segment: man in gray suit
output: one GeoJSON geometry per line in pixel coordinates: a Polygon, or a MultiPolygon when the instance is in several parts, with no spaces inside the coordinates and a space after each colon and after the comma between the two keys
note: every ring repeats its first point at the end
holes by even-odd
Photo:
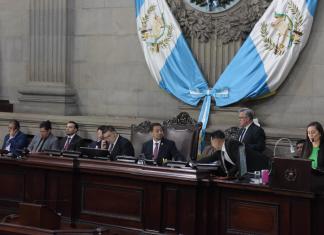
{"type": "Polygon", "coordinates": [[[51,132],[52,127],[51,126],[51,122],[47,120],[48,121],[45,121],[41,122],[39,127],[40,129],[40,133],[39,135],[35,135],[28,147],[29,151],[33,153],[40,152],[41,152],[44,150],[51,150],[55,148],[55,144],[57,140],[57,136],[56,138],[51,132]]]}

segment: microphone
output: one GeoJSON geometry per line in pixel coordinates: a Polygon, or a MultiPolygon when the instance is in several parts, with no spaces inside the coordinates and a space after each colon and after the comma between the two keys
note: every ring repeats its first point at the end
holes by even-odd
{"type": "Polygon", "coordinates": [[[310,139],[311,142],[315,142],[315,139],[313,138],[310,139]]]}
{"type": "Polygon", "coordinates": [[[289,142],[290,148],[290,152],[291,154],[295,152],[294,147],[290,139],[288,138],[283,137],[285,138],[280,138],[280,139],[276,141],[274,148],[273,155],[273,157],[276,157],[276,150],[279,143],[283,140],[285,140],[289,142]]]}

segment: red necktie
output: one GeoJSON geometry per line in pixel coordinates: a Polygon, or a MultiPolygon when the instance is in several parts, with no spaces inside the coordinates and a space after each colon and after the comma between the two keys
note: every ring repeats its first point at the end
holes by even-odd
{"type": "Polygon", "coordinates": [[[154,149],[153,152],[153,160],[156,160],[158,157],[159,147],[159,143],[155,143],[154,149]]]}
{"type": "Polygon", "coordinates": [[[71,140],[71,137],[68,137],[66,141],[63,149],[66,150],[68,150],[71,140]]]}

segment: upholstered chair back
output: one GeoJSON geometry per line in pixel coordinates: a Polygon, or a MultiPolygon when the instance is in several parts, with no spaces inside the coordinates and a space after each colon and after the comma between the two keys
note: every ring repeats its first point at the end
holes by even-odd
{"type": "MultiPolygon", "coordinates": [[[[164,130],[164,134],[165,138],[169,139],[174,141],[180,153],[188,160],[196,160],[198,147],[199,133],[201,129],[201,123],[197,123],[195,120],[190,117],[188,113],[183,112],[179,114],[179,115],[172,119],[164,121],[163,122],[162,126],[164,130]]],[[[135,156],[137,156],[141,153],[142,145],[147,141],[152,139],[150,131],[151,121],[146,121],[138,125],[131,125],[131,141],[133,145],[135,152],[135,156]]]]}
{"type": "Polygon", "coordinates": [[[196,160],[197,156],[198,147],[199,135],[201,128],[201,123],[197,123],[195,120],[190,117],[188,113],[182,112],[174,118],[170,120],[164,121],[163,124],[164,129],[166,138],[174,141],[180,153],[185,157],[187,161],[192,160],[196,160]]]}
{"type": "Polygon", "coordinates": [[[150,131],[150,127],[151,123],[150,121],[146,121],[138,125],[132,125],[131,128],[131,141],[133,145],[136,158],[141,152],[143,143],[153,138],[152,137],[150,131]]]}

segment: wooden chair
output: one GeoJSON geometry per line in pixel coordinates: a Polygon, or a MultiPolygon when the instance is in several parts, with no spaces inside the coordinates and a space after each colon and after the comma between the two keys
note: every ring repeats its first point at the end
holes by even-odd
{"type": "MultiPolygon", "coordinates": [[[[169,139],[174,141],[179,151],[182,155],[186,157],[186,160],[195,160],[197,157],[199,135],[202,125],[191,118],[189,114],[185,112],[182,112],[174,118],[169,120],[163,121],[162,126],[164,130],[164,134],[165,138],[169,139]]],[[[131,125],[131,141],[133,145],[136,157],[141,153],[142,146],[144,143],[152,138],[150,131],[151,121],[145,121],[137,125],[131,125]]]]}

